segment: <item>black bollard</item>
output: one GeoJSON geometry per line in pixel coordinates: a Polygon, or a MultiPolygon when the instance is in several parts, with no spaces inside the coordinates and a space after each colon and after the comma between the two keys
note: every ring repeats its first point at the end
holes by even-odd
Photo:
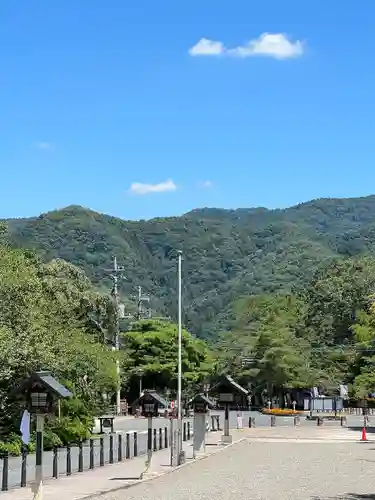
{"type": "Polygon", "coordinates": [[[133,456],[136,457],[138,456],[138,449],[137,436],[137,432],[134,432],[134,449],[133,456]]]}
{"type": "Polygon", "coordinates": [[[160,451],[163,447],[163,441],[162,428],[159,428],[159,449],[160,451]]]}
{"type": "Polygon", "coordinates": [[[3,461],[2,480],[2,486],[1,490],[4,491],[8,491],[8,487],[9,467],[9,457],[8,452],[4,453],[2,457],[3,461]]]}
{"type": "Polygon", "coordinates": [[[186,422],[183,422],[183,441],[186,441],[187,439],[187,426],[186,422]]]}
{"type": "Polygon", "coordinates": [[[26,485],[27,479],[27,448],[28,447],[24,446],[22,448],[22,453],[21,472],[21,482],[20,486],[23,487],[27,486],[26,485]]]}
{"type": "MultiPolygon", "coordinates": [[[[152,420],[149,416],[148,430],[147,437],[147,453],[148,461],[150,464],[150,462],[152,455],[153,445],[152,426],[152,420]]],[[[156,446],[156,434],[154,437],[154,446],[156,446]]]]}
{"type": "Polygon", "coordinates": [[[113,437],[112,433],[109,437],[109,463],[112,464],[113,464],[114,460],[114,444],[113,437]]]}
{"type": "Polygon", "coordinates": [[[153,451],[157,451],[157,430],[155,429],[153,429],[153,451]]]}
{"type": "Polygon", "coordinates": [[[271,427],[275,427],[276,425],[276,416],[272,415],[270,421],[271,427]]]}
{"type": "Polygon", "coordinates": [[[215,427],[215,417],[213,416],[211,416],[211,431],[215,431],[216,430],[215,427]]]}
{"type": "Polygon", "coordinates": [[[191,423],[189,420],[187,423],[187,438],[190,442],[191,436],[191,423]]]}
{"type": "Polygon", "coordinates": [[[122,446],[123,448],[122,441],[122,434],[118,434],[118,451],[117,455],[118,462],[121,462],[122,460],[122,455],[123,457],[122,450],[122,446]]]}
{"type": "Polygon", "coordinates": [[[58,479],[58,447],[56,446],[54,446],[53,451],[53,477],[54,479],[58,479]]]}
{"type": "Polygon", "coordinates": [[[319,417],[317,419],[317,426],[323,426],[323,422],[324,422],[323,418],[319,417]]]}
{"type": "Polygon", "coordinates": [[[78,453],[79,451],[78,458],[78,472],[83,472],[83,443],[81,439],[78,446],[79,448],[78,453]]]}
{"type": "Polygon", "coordinates": [[[347,424],[347,418],[346,416],[342,416],[341,415],[340,420],[341,427],[345,427],[347,424]]]}
{"type": "Polygon", "coordinates": [[[70,445],[67,445],[66,452],[66,475],[69,476],[71,475],[71,449],[70,445]]]}
{"type": "Polygon", "coordinates": [[[104,466],[104,439],[102,436],[100,439],[100,466],[104,466]]]}
{"type": "Polygon", "coordinates": [[[126,448],[125,455],[126,459],[130,459],[130,434],[128,433],[126,433],[126,448]]]}
{"type": "Polygon", "coordinates": [[[165,444],[165,448],[168,448],[168,429],[166,426],[164,432],[165,432],[164,437],[165,444]]]}
{"type": "Polygon", "coordinates": [[[92,439],[90,439],[90,462],[89,467],[90,469],[94,469],[94,440],[92,439]]]}

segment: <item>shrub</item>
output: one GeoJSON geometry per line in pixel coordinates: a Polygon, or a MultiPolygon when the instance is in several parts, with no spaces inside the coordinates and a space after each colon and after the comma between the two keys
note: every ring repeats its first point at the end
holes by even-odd
{"type": "Polygon", "coordinates": [[[8,454],[12,456],[20,456],[22,448],[21,447],[21,441],[14,441],[12,442],[0,442],[0,455],[3,456],[3,455],[8,454]]]}
{"type": "Polygon", "coordinates": [[[62,447],[63,443],[59,436],[54,432],[50,429],[47,428],[44,433],[43,443],[44,447],[44,450],[48,451],[51,450],[55,447],[62,447]]]}
{"type": "Polygon", "coordinates": [[[88,439],[90,435],[89,428],[80,419],[76,418],[70,419],[67,417],[63,417],[59,420],[56,420],[50,423],[50,431],[59,438],[62,444],[66,445],[79,442],[79,441],[88,439]]]}
{"type": "Polygon", "coordinates": [[[305,412],[297,410],[289,409],[284,409],[276,408],[272,409],[264,408],[262,409],[262,413],[272,415],[300,415],[304,413],[305,412]]]}
{"type": "MultiPolygon", "coordinates": [[[[23,447],[25,446],[22,441],[20,436],[15,433],[11,433],[8,437],[7,441],[0,441],[0,456],[6,453],[12,456],[20,456],[22,452],[23,447]]],[[[35,452],[35,443],[31,437],[30,444],[26,447],[29,454],[35,452]]]]}

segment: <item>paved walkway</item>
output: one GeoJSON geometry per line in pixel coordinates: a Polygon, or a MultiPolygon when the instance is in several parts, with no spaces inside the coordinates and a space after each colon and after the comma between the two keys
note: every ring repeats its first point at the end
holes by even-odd
{"type": "MultiPolygon", "coordinates": [[[[55,500],[59,499],[68,500],[80,500],[113,490],[126,487],[135,483],[139,482],[141,474],[145,469],[145,455],[115,464],[76,474],[69,477],[63,477],[56,480],[48,480],[44,482],[44,500],[55,500]]],[[[154,477],[165,473],[173,469],[170,464],[170,448],[153,453],[152,464],[146,477],[154,477]]],[[[28,488],[17,489],[6,492],[0,492],[0,500],[30,500],[32,496],[29,486],[28,488]]],[[[208,443],[207,450],[210,454],[214,449],[217,449],[217,444],[221,437],[221,433],[214,433],[209,435],[207,442],[208,443]]],[[[184,445],[187,461],[191,461],[193,452],[191,442],[184,443],[184,445]]]]}
{"type": "Polygon", "coordinates": [[[159,477],[152,481],[139,484],[129,489],[105,494],[100,500],[223,500],[375,500],[375,478],[374,474],[375,456],[374,444],[362,445],[351,441],[330,443],[319,442],[299,443],[292,441],[284,443],[253,442],[247,439],[201,461],[198,461],[167,475],[159,477]]]}
{"type": "MultiPolygon", "coordinates": [[[[90,498],[98,500],[187,500],[194,498],[201,500],[246,500],[250,498],[256,500],[344,500],[375,499],[375,478],[373,471],[375,460],[375,441],[360,443],[360,433],[335,426],[315,427],[302,427],[256,428],[231,431],[235,444],[228,447],[218,446],[222,432],[210,433],[208,437],[205,460],[192,461],[192,443],[183,443],[188,463],[175,471],[170,465],[170,448],[154,453],[151,467],[144,481],[139,479],[145,468],[145,457],[140,457],[57,480],[48,480],[44,486],[44,500],[81,500],[90,498]]],[[[29,487],[8,492],[0,492],[0,500],[28,500],[32,498],[29,487]]]]}

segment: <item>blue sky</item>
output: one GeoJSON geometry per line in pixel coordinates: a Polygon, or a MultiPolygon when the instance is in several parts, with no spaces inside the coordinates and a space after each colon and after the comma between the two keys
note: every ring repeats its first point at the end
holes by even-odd
{"type": "Polygon", "coordinates": [[[79,204],[128,219],[180,214],[193,208],[211,206],[231,208],[260,206],[283,207],[318,197],[345,197],[366,195],[375,191],[374,91],[375,87],[375,4],[374,0],[321,2],[296,0],[252,2],[247,0],[215,1],[140,0],[133,2],[122,0],[1,0],[0,7],[0,164],[1,170],[0,217],[29,216],[71,204],[79,204]]]}

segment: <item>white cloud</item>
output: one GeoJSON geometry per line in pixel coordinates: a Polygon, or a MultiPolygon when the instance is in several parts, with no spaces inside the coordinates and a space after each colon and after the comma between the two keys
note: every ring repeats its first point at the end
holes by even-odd
{"type": "Polygon", "coordinates": [[[203,188],[209,188],[213,187],[213,185],[212,181],[208,180],[206,180],[200,183],[199,184],[200,187],[203,188]]]}
{"type": "Polygon", "coordinates": [[[225,50],[223,43],[218,41],[213,41],[205,38],[201,38],[196,45],[189,50],[189,54],[193,56],[204,55],[218,55],[222,54],[225,50]]]}
{"type": "Polygon", "coordinates": [[[139,195],[145,195],[145,194],[175,191],[177,187],[173,180],[169,179],[169,180],[159,183],[155,184],[141,183],[136,182],[131,184],[129,191],[132,193],[139,195]]]}
{"type": "Polygon", "coordinates": [[[189,54],[193,56],[225,55],[244,58],[249,57],[260,56],[271,57],[277,59],[284,59],[302,56],[304,49],[304,43],[298,40],[294,42],[290,40],[286,34],[280,33],[273,34],[269,33],[264,33],[257,38],[249,41],[243,45],[233,48],[226,48],[222,42],[218,41],[214,41],[203,38],[194,46],[189,50],[189,54]]]}
{"type": "Polygon", "coordinates": [[[41,141],[34,144],[34,148],[39,150],[42,151],[49,151],[54,149],[54,147],[52,143],[44,141],[41,141]]]}

